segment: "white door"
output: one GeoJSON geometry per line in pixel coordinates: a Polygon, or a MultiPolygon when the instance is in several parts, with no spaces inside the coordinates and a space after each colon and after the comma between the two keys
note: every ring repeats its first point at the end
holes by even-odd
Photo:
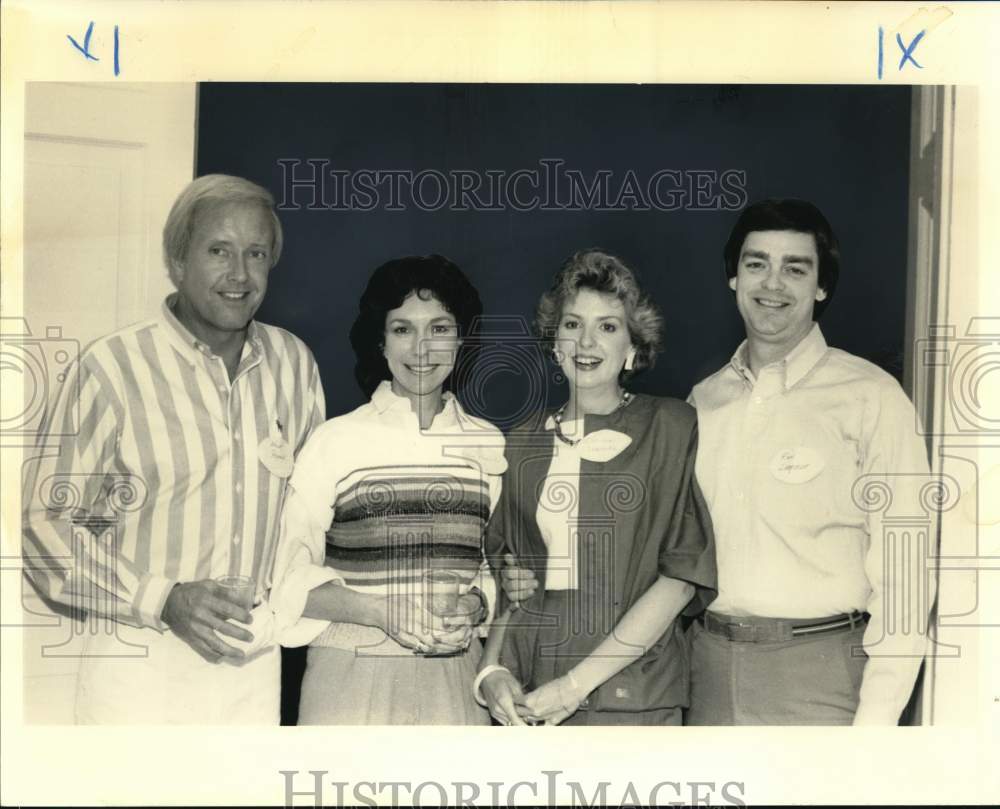
{"type": "Polygon", "coordinates": [[[994,260],[983,239],[994,231],[984,226],[989,208],[982,189],[995,189],[1000,161],[979,135],[982,122],[1000,120],[1000,105],[995,97],[969,86],[922,86],[914,88],[914,136],[911,151],[911,290],[908,344],[912,352],[908,365],[912,394],[929,440],[932,471],[941,477],[926,499],[940,517],[940,546],[937,621],[925,670],[921,722],[941,727],[983,727],[996,720],[998,641],[996,616],[1000,614],[1000,588],[996,587],[1000,544],[1000,505],[995,494],[1000,483],[1000,323],[994,298],[987,296],[992,272],[980,270],[981,262],[994,260]]]}
{"type": "MultiPolygon", "coordinates": [[[[6,343],[14,333],[24,332],[23,345],[39,352],[40,379],[23,379],[26,401],[21,414],[5,414],[5,425],[21,419],[28,437],[33,418],[55,384],[54,365],[103,334],[154,314],[171,286],[161,259],[160,233],[174,197],[194,176],[196,84],[29,83],[26,88],[24,174],[24,321],[3,323],[6,343]]],[[[25,722],[71,723],[76,668],[84,624],[61,610],[52,611],[23,579],[24,628],[25,722]]],[[[19,372],[13,365],[4,364],[4,374],[19,372]]]]}

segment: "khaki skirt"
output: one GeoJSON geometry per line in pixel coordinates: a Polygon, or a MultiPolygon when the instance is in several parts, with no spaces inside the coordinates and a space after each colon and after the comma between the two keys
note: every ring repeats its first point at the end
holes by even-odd
{"type": "Polygon", "coordinates": [[[470,691],[483,649],[478,639],[473,641],[469,649],[460,655],[433,657],[410,654],[383,656],[359,655],[355,650],[312,645],[308,651],[306,670],[302,682],[298,725],[490,725],[489,713],[477,704],[470,691]]]}

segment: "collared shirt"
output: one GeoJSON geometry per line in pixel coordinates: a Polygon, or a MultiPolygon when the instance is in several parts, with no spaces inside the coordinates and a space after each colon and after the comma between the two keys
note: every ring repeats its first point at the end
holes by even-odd
{"type": "Polygon", "coordinates": [[[910,693],[926,644],[926,622],[935,586],[926,564],[934,552],[933,522],[921,506],[920,490],[930,482],[926,452],[912,405],[894,379],[866,361],[827,345],[817,324],[782,361],[763,366],[755,377],[747,365],[745,342],[728,365],[695,387],[689,400],[697,407],[701,440],[695,469],[716,529],[719,594],[711,610],[725,614],[810,619],[858,610],[872,614],[864,640],[868,656],[856,721],[896,723],[910,693]]]}
{"type": "Polygon", "coordinates": [[[176,293],[165,300],[159,317],[121,330],[96,341],[81,355],[47,418],[48,432],[60,437],[57,444],[41,435],[38,448],[45,456],[26,468],[24,496],[24,549],[26,570],[43,592],[55,600],[137,626],[166,627],[159,616],[169,592],[175,583],[234,575],[253,576],[259,595],[267,589],[290,464],[274,460],[275,450],[286,458],[298,451],[313,428],[323,422],[325,407],[317,366],[308,348],[298,338],[279,328],[251,321],[235,377],[230,381],[224,362],[182,325],[172,311],[176,293]]]}
{"type": "Polygon", "coordinates": [[[429,567],[450,569],[460,576],[464,587],[479,585],[492,609],[496,589],[483,554],[482,537],[489,514],[498,499],[505,464],[503,434],[489,422],[468,415],[451,393],[444,394],[444,406],[427,429],[422,429],[408,399],[392,392],[390,381],[382,381],[369,402],[350,413],[329,420],[316,431],[297,460],[284,513],[271,602],[281,643],[287,647],[310,643],[347,648],[377,644],[386,638],[380,629],[302,617],[309,591],[331,580],[371,595],[401,594],[418,585],[422,572],[429,567]]]}

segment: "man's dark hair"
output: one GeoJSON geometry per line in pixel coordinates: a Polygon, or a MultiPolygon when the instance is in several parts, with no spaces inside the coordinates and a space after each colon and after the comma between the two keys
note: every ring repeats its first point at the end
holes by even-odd
{"type": "MultiPolygon", "coordinates": [[[[459,337],[468,338],[474,321],[482,315],[483,309],[479,293],[458,266],[443,256],[433,254],[425,257],[411,256],[387,261],[374,271],[360,300],[358,315],[350,331],[350,340],[356,356],[355,377],[365,396],[371,396],[382,380],[391,379],[391,374],[383,353],[387,312],[401,306],[412,292],[424,299],[436,299],[457,320],[459,337]]],[[[472,371],[477,345],[465,339],[457,354],[454,371],[445,384],[446,389],[457,391],[472,371]]]]}
{"type": "Polygon", "coordinates": [[[818,272],[818,286],[826,292],[826,299],[815,303],[813,313],[814,319],[818,319],[832,299],[837,285],[840,259],[838,242],[830,224],[816,206],[806,201],[798,199],[767,199],[749,206],[742,211],[724,248],[724,260],[727,278],[736,277],[741,249],[748,234],[755,231],[794,231],[813,235],[816,245],[819,263],[818,272]]]}

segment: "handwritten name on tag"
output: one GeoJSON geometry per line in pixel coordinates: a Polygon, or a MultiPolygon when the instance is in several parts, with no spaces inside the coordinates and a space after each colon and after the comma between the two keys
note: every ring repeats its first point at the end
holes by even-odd
{"type": "Polygon", "coordinates": [[[447,455],[459,457],[470,461],[485,473],[492,475],[501,475],[507,470],[507,462],[502,450],[494,447],[468,446],[470,447],[448,448],[447,455]]]}
{"type": "Polygon", "coordinates": [[[632,438],[624,433],[608,429],[602,429],[588,435],[580,442],[578,449],[582,459],[593,462],[606,462],[617,456],[632,443],[632,438]]]}
{"type": "Polygon", "coordinates": [[[807,482],[820,474],[825,467],[825,460],[816,449],[800,446],[792,448],[780,450],[772,457],[769,466],[770,474],[778,481],[791,484],[799,484],[807,482]]]}
{"type": "MultiPolygon", "coordinates": [[[[618,455],[632,443],[632,438],[624,433],[608,429],[603,429],[587,435],[572,446],[578,453],[583,460],[600,463],[609,461],[618,455]]],[[[554,430],[556,425],[553,417],[549,416],[545,423],[545,430],[554,430]]],[[[571,430],[567,430],[567,434],[570,439],[576,438],[577,434],[571,430]]],[[[565,451],[565,448],[558,447],[559,451],[565,451]]]]}
{"type": "Polygon", "coordinates": [[[293,452],[291,446],[280,434],[272,432],[270,436],[262,440],[258,446],[258,459],[272,474],[285,479],[291,475],[294,464],[293,452]]]}

